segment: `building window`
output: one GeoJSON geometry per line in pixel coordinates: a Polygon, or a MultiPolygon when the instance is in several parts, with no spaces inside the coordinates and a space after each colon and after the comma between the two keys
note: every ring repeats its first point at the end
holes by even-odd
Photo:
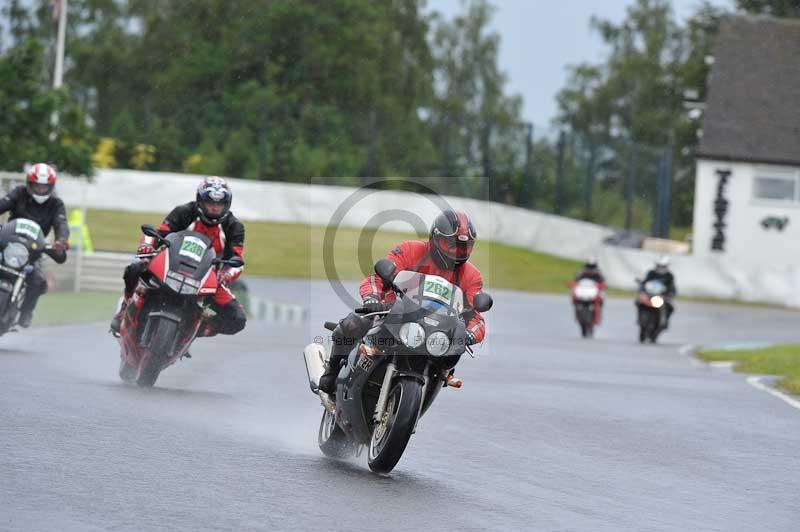
{"type": "Polygon", "coordinates": [[[753,197],[758,200],[781,201],[796,202],[800,201],[800,185],[798,172],[773,172],[765,171],[758,174],[754,180],[753,197]]]}

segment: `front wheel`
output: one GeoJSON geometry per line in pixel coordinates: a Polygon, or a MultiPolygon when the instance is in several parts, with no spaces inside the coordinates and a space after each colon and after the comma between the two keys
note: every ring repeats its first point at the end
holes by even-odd
{"type": "Polygon", "coordinates": [[[639,310],[639,339],[640,343],[644,343],[648,339],[649,325],[650,320],[649,318],[649,314],[643,310],[639,310]]]}
{"type": "Polygon", "coordinates": [[[405,378],[398,381],[390,391],[383,417],[374,427],[369,445],[368,462],[370,469],[377,473],[389,473],[399,461],[406,447],[415,427],[422,397],[422,385],[415,379],[405,378]]]}
{"type": "Polygon", "coordinates": [[[320,424],[318,435],[318,444],[323,454],[331,458],[340,459],[346,459],[352,457],[355,453],[358,447],[343,431],[336,422],[334,414],[325,408],[320,424]]]}
{"type": "Polygon", "coordinates": [[[127,382],[132,382],[136,378],[137,368],[128,364],[126,360],[122,357],[119,370],[119,375],[122,381],[127,382]]]}
{"type": "Polygon", "coordinates": [[[178,328],[178,323],[174,321],[166,319],[159,319],[156,325],[156,329],[152,335],[149,348],[150,354],[147,360],[145,367],[141,368],[137,384],[142,387],[152,387],[155,383],[162,369],[169,358],[172,354],[172,350],[175,344],[178,328]]]}

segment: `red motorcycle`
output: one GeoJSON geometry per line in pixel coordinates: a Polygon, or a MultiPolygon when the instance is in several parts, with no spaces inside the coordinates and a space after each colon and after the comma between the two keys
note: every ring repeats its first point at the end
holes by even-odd
{"type": "Polygon", "coordinates": [[[154,227],[146,224],[140,228],[144,234],[155,239],[156,252],[138,257],[151,259],[122,318],[118,340],[121,347],[121,364],[119,374],[123,381],[136,383],[143,387],[152,387],[163,370],[184,356],[189,356],[189,349],[210,309],[218,286],[216,273],[219,266],[228,265],[237,268],[244,264],[239,256],[226,260],[217,258],[211,242],[205,235],[190,230],[171,233],[163,238],[154,227]]]}
{"type": "Polygon", "coordinates": [[[591,279],[585,278],[569,283],[572,290],[572,298],[575,311],[575,317],[580,327],[582,336],[587,337],[593,336],[595,326],[600,322],[603,296],[603,290],[605,286],[591,279]]]}

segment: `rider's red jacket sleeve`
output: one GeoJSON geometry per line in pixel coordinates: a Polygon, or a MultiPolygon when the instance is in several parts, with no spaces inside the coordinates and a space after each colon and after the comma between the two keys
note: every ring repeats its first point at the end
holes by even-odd
{"type": "MultiPolygon", "coordinates": [[[[470,263],[466,263],[459,283],[465,295],[468,305],[472,306],[475,295],[481,291],[483,287],[483,283],[481,273],[475,266],[470,263]]],[[[468,321],[466,325],[466,330],[474,335],[476,343],[480,343],[484,339],[486,331],[485,321],[480,312],[473,311],[472,316],[468,321]]]]}
{"type": "MultiPolygon", "coordinates": [[[[401,243],[387,254],[386,258],[393,262],[397,267],[396,271],[409,270],[414,271],[427,254],[427,246],[424,242],[412,241],[407,241],[401,243]]],[[[375,295],[379,300],[383,300],[386,294],[382,281],[377,275],[373,273],[364,279],[361,284],[359,292],[362,298],[371,295],[375,295]]]]}

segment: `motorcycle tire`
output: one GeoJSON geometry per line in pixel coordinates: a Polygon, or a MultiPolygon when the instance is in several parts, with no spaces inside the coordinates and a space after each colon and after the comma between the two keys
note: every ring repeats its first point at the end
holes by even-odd
{"type": "Polygon", "coordinates": [[[12,309],[11,293],[6,291],[0,291],[0,334],[4,334],[7,330],[13,326],[17,317],[17,313],[16,308],[12,309]]]}
{"type": "Polygon", "coordinates": [[[119,375],[122,381],[127,382],[132,382],[136,378],[137,368],[129,364],[123,359],[121,359],[119,371],[119,375]]]}
{"type": "Polygon", "coordinates": [[[336,422],[334,414],[326,409],[323,413],[318,433],[318,446],[325,456],[336,459],[348,459],[355,455],[358,447],[344,432],[336,422]]]}
{"type": "Polygon", "coordinates": [[[399,461],[410,439],[415,427],[422,397],[422,384],[414,378],[402,378],[392,388],[387,399],[386,408],[383,421],[375,424],[368,448],[368,466],[374,472],[384,474],[389,473],[399,461]]]}
{"type": "Polygon", "coordinates": [[[171,354],[174,343],[176,339],[178,327],[178,323],[167,319],[159,319],[155,325],[156,329],[152,334],[149,347],[150,353],[145,367],[141,368],[139,376],[137,380],[137,385],[141,387],[152,387],[155,383],[165,363],[171,354]]]}

